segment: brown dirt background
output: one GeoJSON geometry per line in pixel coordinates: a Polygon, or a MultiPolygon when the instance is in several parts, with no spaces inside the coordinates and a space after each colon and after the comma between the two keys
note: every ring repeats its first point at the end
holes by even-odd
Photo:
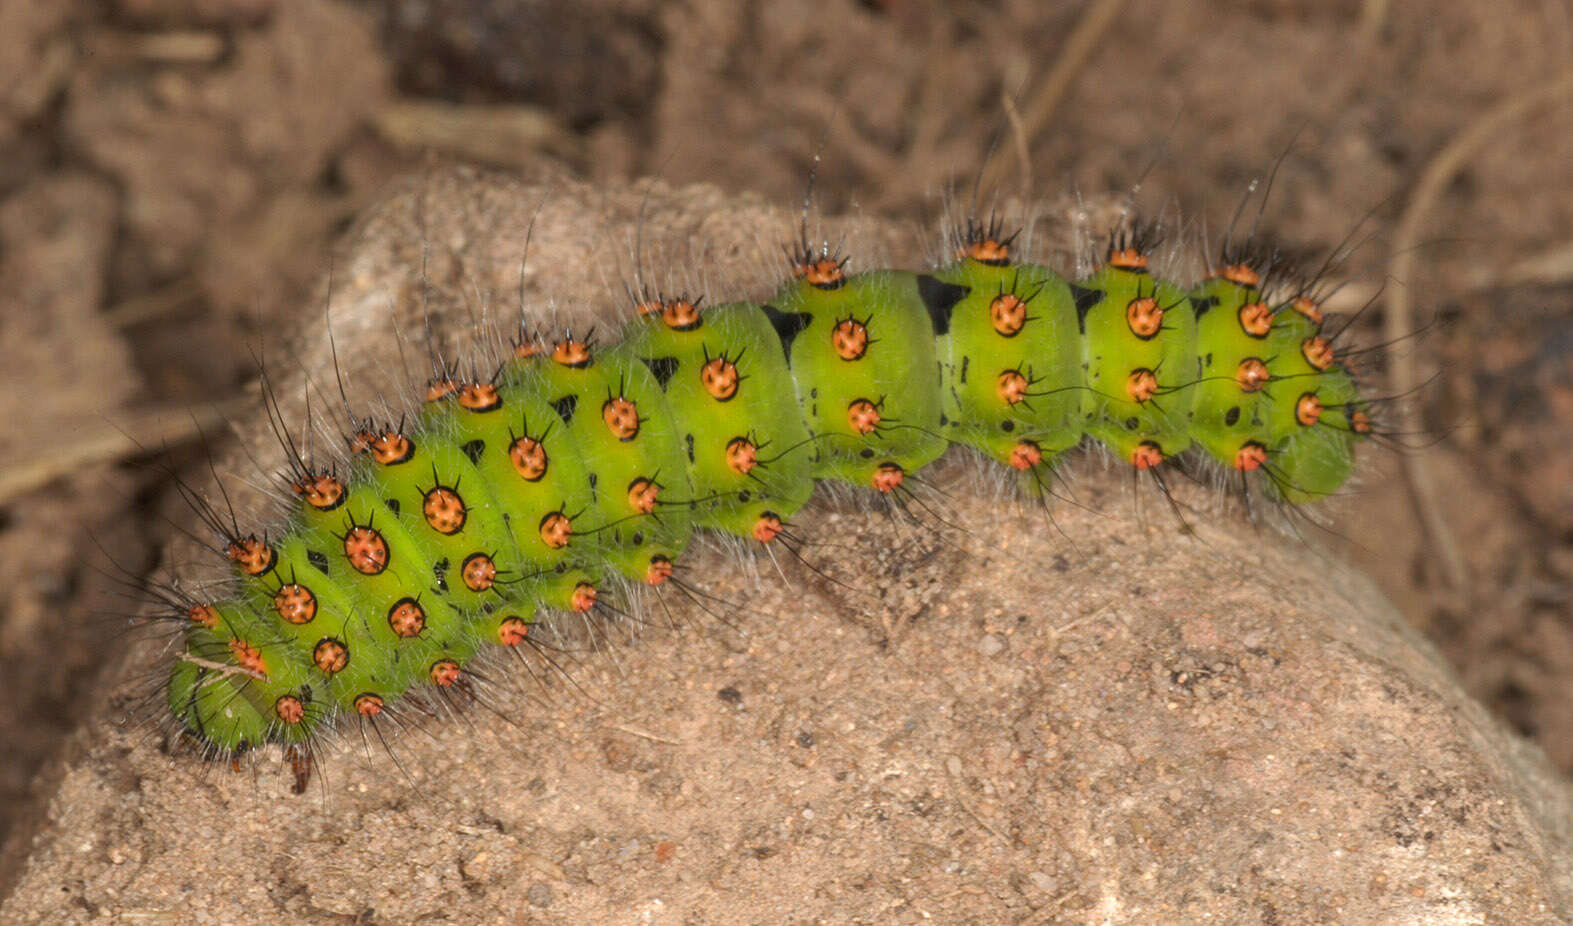
{"type": "MultiPolygon", "coordinates": [[[[1281,159],[1267,220],[1297,251],[1326,252],[1372,211],[1338,300],[1349,307],[1399,286],[1411,293],[1424,334],[1403,344],[1429,378],[1414,399],[1427,433],[1410,437],[1436,469],[1441,516],[1463,540],[1464,570],[1450,570],[1422,534],[1393,458],[1377,458],[1338,524],[1354,556],[1455,663],[1469,690],[1573,770],[1573,470],[1564,451],[1573,435],[1573,186],[1567,183],[1573,111],[1567,96],[1501,128],[1446,188],[1424,222],[1412,280],[1387,278],[1397,222],[1429,162],[1494,105],[1555,79],[1573,63],[1573,12],[1565,2],[1317,2],[1111,3],[733,0],[595,2],[419,0],[390,4],[328,0],[9,0],[0,7],[0,520],[0,673],[9,697],[0,725],[0,834],[29,795],[34,773],[83,714],[96,666],[116,647],[129,601],[112,573],[142,574],[171,530],[163,446],[181,466],[203,458],[196,424],[214,441],[255,369],[254,347],[298,314],[310,283],[327,269],[330,240],[395,177],[439,159],[475,159],[538,178],[570,173],[596,181],[654,175],[796,202],[820,144],[819,207],[908,219],[919,237],[997,147],[1004,195],[1107,194],[1143,180],[1142,202],[1186,216],[1188,235],[1221,228],[1249,183],[1281,159]],[[1078,26],[1114,7],[1114,18],[1045,118],[1037,119],[1078,26]],[[1024,172],[1007,126],[1005,97],[1030,125],[1024,172]]],[[[1380,340],[1385,302],[1377,301],[1355,330],[1368,343],[1380,340]]]]}

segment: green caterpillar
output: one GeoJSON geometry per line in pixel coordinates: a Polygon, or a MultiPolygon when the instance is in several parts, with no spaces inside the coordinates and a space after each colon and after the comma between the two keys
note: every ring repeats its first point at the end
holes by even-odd
{"type": "Polygon", "coordinates": [[[1153,277],[1144,234],[1118,233],[1096,272],[1073,283],[1044,266],[1012,262],[1012,240],[993,225],[969,223],[955,235],[955,261],[929,274],[890,269],[850,274],[843,258],[802,241],[790,255],[793,277],[767,302],[705,306],[690,298],[644,300],[620,341],[602,352],[570,332],[551,343],[526,335],[491,380],[434,379],[418,420],[404,427],[359,426],[349,442],[355,458],[343,478],[294,457],[291,487],[300,504],[277,541],[225,530],[237,586],[224,601],[187,603],[182,617],[184,644],[167,684],[168,704],[179,727],[212,755],[232,755],[266,742],[283,743],[298,759],[338,717],[379,718],[409,694],[466,686],[466,667],[482,646],[520,647],[541,612],[590,610],[610,576],[659,587],[699,528],[772,543],[823,479],[900,494],[906,480],[958,443],[1008,466],[1029,494],[1045,492],[1058,460],[1089,437],[1139,471],[1150,471],[1190,449],[1291,506],[1326,497],[1349,479],[1355,445],[1372,432],[1368,405],[1334,352],[1308,284],[1274,293],[1260,261],[1225,257],[1219,270],[1190,290],[1153,277]]]}

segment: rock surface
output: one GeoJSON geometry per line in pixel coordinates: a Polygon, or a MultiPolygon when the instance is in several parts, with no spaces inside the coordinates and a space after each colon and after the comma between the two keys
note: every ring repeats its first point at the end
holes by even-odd
{"type": "MultiPolygon", "coordinates": [[[[694,557],[691,578],[730,606],[726,626],[683,603],[676,633],[655,626],[561,655],[574,685],[549,672],[487,697],[489,706],[400,737],[389,750],[353,731],[301,798],[273,754],[236,773],[167,749],[153,725],[117,722],[147,680],[157,645],[138,646],[112,684],[100,719],[82,732],[0,918],[6,922],[287,920],[641,922],[907,921],[1553,923],[1573,916],[1573,800],[1541,755],[1492,721],[1370,585],[1308,548],[1214,511],[1200,491],[1181,493],[1198,535],[1185,536],[1161,499],[1100,473],[1085,474],[1052,520],[1002,504],[991,480],[954,465],[935,475],[945,520],[966,522],[963,535],[828,501],[803,517],[810,563],[745,559],[717,547],[694,557]]],[[[625,189],[593,194],[564,183],[549,195],[459,169],[422,176],[358,225],[338,262],[330,319],[352,394],[368,396],[403,378],[390,306],[407,334],[431,311],[457,352],[476,342],[464,320],[511,317],[527,227],[534,222],[524,288],[530,305],[557,304],[566,318],[618,304],[609,285],[632,271],[631,222],[646,217],[639,252],[654,285],[729,294],[774,277],[773,243],[790,230],[791,216],[706,190],[625,189]]],[[[321,383],[332,379],[320,315],[290,348],[321,383]]],[[[892,229],[864,227],[848,237],[859,253],[915,262],[892,229]]],[[[279,453],[255,422],[239,423],[247,448],[267,463],[279,453]]],[[[281,396],[299,396],[294,367],[280,365],[281,396]]],[[[252,476],[239,450],[223,470],[252,476]]]]}

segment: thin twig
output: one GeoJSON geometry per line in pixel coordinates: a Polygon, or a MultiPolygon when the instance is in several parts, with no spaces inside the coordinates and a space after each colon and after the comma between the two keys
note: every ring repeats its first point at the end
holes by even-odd
{"type": "Polygon", "coordinates": [[[1009,94],[1004,93],[1001,100],[1003,110],[1010,126],[1013,144],[1021,172],[1021,188],[1017,194],[1023,202],[1031,202],[1032,171],[1031,170],[1030,145],[1019,111],[1009,94]]]}
{"type": "Polygon", "coordinates": [[[225,677],[230,677],[236,675],[243,675],[255,679],[264,681],[268,678],[264,673],[235,665],[218,662],[193,655],[188,652],[182,652],[177,655],[177,660],[188,662],[206,669],[218,672],[225,677]]]}
{"type": "Polygon", "coordinates": [[[236,407],[234,402],[200,407],[191,415],[184,414],[188,409],[155,409],[137,413],[121,429],[105,418],[85,433],[69,428],[64,429],[64,438],[50,439],[41,435],[34,441],[18,441],[16,445],[29,447],[28,456],[19,458],[0,456],[0,506],[89,465],[124,459],[147,451],[128,434],[152,434],[149,446],[173,447],[198,438],[201,430],[216,428],[232,417],[236,407]]]}
{"type": "MultiPolygon", "coordinates": [[[[1516,120],[1573,93],[1573,68],[1554,80],[1532,87],[1495,105],[1451,139],[1427,164],[1397,226],[1387,276],[1397,284],[1387,287],[1384,335],[1388,346],[1391,388],[1394,395],[1413,395],[1420,381],[1415,351],[1394,349],[1414,332],[1410,282],[1417,279],[1415,268],[1419,240],[1429,212],[1452,181],[1477,154],[1492,144],[1501,144],[1501,136],[1516,120]]],[[[1427,455],[1412,453],[1401,457],[1416,514],[1441,563],[1443,579],[1451,591],[1463,588],[1467,580],[1465,564],[1458,543],[1442,515],[1436,486],[1427,455]]],[[[1401,407],[1401,429],[1411,434],[1421,431],[1418,410],[1411,404],[1401,407]]]]}
{"type": "MultiPolygon", "coordinates": [[[[1074,81],[1079,75],[1103,36],[1117,19],[1124,0],[1096,0],[1085,12],[1060,52],[1059,57],[1045,82],[1033,95],[1022,119],[1023,133],[1029,141],[1037,137],[1048,124],[1074,81]]],[[[1003,168],[997,159],[985,169],[980,188],[987,190],[996,190],[1003,168]]]]}
{"type": "Polygon", "coordinates": [[[670,738],[629,726],[619,725],[612,725],[611,729],[633,736],[664,744],[678,746],[685,744],[682,740],[670,738]]]}
{"type": "Polygon", "coordinates": [[[963,794],[963,784],[959,772],[959,758],[952,756],[946,761],[946,774],[951,786],[952,796],[965,813],[970,817],[984,830],[992,836],[1008,845],[1009,841],[993,827],[972,807],[963,794]],[[951,767],[954,762],[955,768],[951,767]]]}

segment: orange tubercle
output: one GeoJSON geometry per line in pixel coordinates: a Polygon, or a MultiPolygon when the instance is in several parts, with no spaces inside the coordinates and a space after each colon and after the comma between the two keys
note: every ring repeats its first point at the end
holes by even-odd
{"type": "Polygon", "coordinates": [[[275,556],[274,551],[262,540],[254,536],[250,536],[230,541],[227,548],[227,554],[231,561],[246,575],[257,576],[265,574],[273,567],[275,556]]]}
{"type": "Polygon", "coordinates": [[[384,707],[384,699],[377,694],[368,692],[357,695],[353,701],[353,706],[357,714],[369,718],[382,714],[384,707]]]}
{"type": "Polygon", "coordinates": [[[1012,448],[1008,462],[1011,467],[1023,471],[1027,471],[1040,464],[1043,459],[1043,453],[1038,444],[1030,440],[1021,440],[1012,448]]]}
{"type": "Polygon", "coordinates": [[[996,333],[1004,337],[1012,337],[1021,331],[1027,321],[1027,303],[1013,293],[1004,293],[995,297],[990,304],[990,322],[996,333]]]}
{"type": "Polygon", "coordinates": [[[1008,265],[1011,258],[1011,245],[991,237],[968,242],[957,250],[957,256],[996,266],[1008,265]]]}
{"type": "Polygon", "coordinates": [[[409,638],[417,636],[424,630],[426,622],[424,611],[414,599],[406,597],[398,601],[389,609],[387,621],[394,634],[401,638],[409,638]]]}
{"type": "Polygon", "coordinates": [[[1149,402],[1156,394],[1159,384],[1155,374],[1151,370],[1144,368],[1139,368],[1132,371],[1127,380],[1126,387],[1127,394],[1132,401],[1139,403],[1149,402]]]}
{"type": "Polygon", "coordinates": [[[570,519],[559,511],[550,513],[544,516],[539,526],[539,532],[543,542],[549,547],[555,549],[560,549],[568,544],[572,535],[572,527],[570,519]]]}
{"type": "Polygon", "coordinates": [[[1236,453],[1233,463],[1234,468],[1243,472],[1255,471],[1265,465],[1267,460],[1267,452],[1264,446],[1255,442],[1250,442],[1243,445],[1236,453]]]}
{"type": "Polygon", "coordinates": [[[347,647],[339,640],[330,637],[320,640],[313,649],[313,662],[319,670],[327,674],[332,675],[341,671],[347,666],[349,659],[349,653],[347,647]]]}
{"type": "Polygon", "coordinates": [[[849,425],[855,433],[863,435],[869,434],[876,430],[881,420],[881,416],[876,406],[867,399],[858,399],[849,404],[847,416],[849,425]]]}
{"type": "Polygon", "coordinates": [[[1239,365],[1236,371],[1235,379],[1241,390],[1248,393],[1261,390],[1270,379],[1270,373],[1265,363],[1257,358],[1245,358],[1239,365]]]}
{"type": "Polygon", "coordinates": [[[1133,451],[1131,457],[1131,463],[1138,470],[1146,470],[1154,468],[1161,464],[1164,459],[1164,455],[1159,445],[1151,441],[1143,441],[1133,451]]]}
{"type": "Polygon", "coordinates": [[[1324,321],[1324,313],[1318,303],[1306,296],[1297,296],[1291,302],[1292,309],[1319,326],[1324,321]]]}
{"type": "Polygon", "coordinates": [[[526,640],[529,632],[529,623],[521,617],[515,616],[505,617],[499,624],[497,634],[498,642],[502,645],[511,647],[518,646],[526,640]]]}
{"type": "Polygon", "coordinates": [[[718,401],[728,401],[737,393],[741,380],[737,367],[732,361],[720,356],[709,359],[701,368],[699,373],[701,382],[708,394],[718,401]]]}
{"type": "Polygon", "coordinates": [[[624,442],[633,440],[639,433],[641,421],[636,404],[625,397],[619,396],[607,400],[602,407],[603,422],[615,437],[624,442]]]}
{"type": "Polygon", "coordinates": [[[305,711],[304,705],[299,698],[291,695],[283,695],[276,699],[274,706],[275,715],[283,722],[290,725],[294,725],[300,723],[304,717],[305,711]]]}
{"type": "Polygon", "coordinates": [[[460,406],[471,411],[481,412],[494,410],[502,405],[502,399],[496,387],[490,383],[473,382],[464,385],[460,388],[458,402],[460,406]]]}
{"type": "Polygon", "coordinates": [[[1148,255],[1135,248],[1128,248],[1110,249],[1107,261],[1108,265],[1116,268],[1128,270],[1145,270],[1148,266],[1148,255]]]}
{"type": "Polygon", "coordinates": [[[1261,280],[1260,274],[1253,268],[1245,264],[1232,264],[1224,267],[1217,272],[1218,276],[1242,286],[1255,287],[1259,285],[1261,280]]]}
{"type": "Polygon", "coordinates": [[[645,577],[645,582],[653,587],[661,585],[671,578],[675,571],[675,565],[670,559],[664,556],[657,555],[650,558],[645,577]]]}
{"type": "Polygon", "coordinates": [[[1301,426],[1310,427],[1317,424],[1324,410],[1324,406],[1314,393],[1305,393],[1300,396],[1296,404],[1296,420],[1301,426]]]}
{"type": "Polygon", "coordinates": [[[553,344],[551,356],[553,361],[563,366],[578,368],[588,366],[591,360],[591,352],[587,342],[574,339],[571,336],[553,344]]]}
{"type": "Polygon", "coordinates": [[[641,477],[636,479],[629,485],[627,496],[630,507],[636,512],[643,514],[650,514],[655,510],[660,489],[659,485],[650,479],[641,477]]]}
{"type": "Polygon", "coordinates": [[[1129,302],[1126,309],[1126,316],[1129,329],[1139,338],[1145,340],[1154,337],[1161,329],[1165,312],[1154,297],[1140,297],[1129,302]]]}
{"type": "Polygon", "coordinates": [[[870,339],[866,326],[857,320],[848,318],[838,322],[831,331],[832,348],[843,361],[854,361],[864,356],[870,343],[870,339]]]}
{"type": "Polygon", "coordinates": [[[793,268],[793,275],[818,288],[825,289],[834,289],[843,284],[846,278],[843,261],[830,257],[810,258],[794,261],[793,268]]]}
{"type": "Polygon", "coordinates": [[[228,646],[236,665],[250,673],[263,677],[267,675],[266,668],[259,649],[248,642],[238,639],[230,639],[228,646]]]}
{"type": "Polygon", "coordinates": [[[1304,339],[1301,346],[1302,355],[1311,366],[1320,371],[1324,371],[1330,368],[1334,362],[1334,353],[1330,340],[1319,336],[1304,339]]]}
{"type": "Polygon", "coordinates": [[[1265,303],[1260,301],[1254,301],[1241,306],[1238,313],[1238,321],[1243,331],[1248,335],[1254,338],[1264,338],[1270,333],[1273,319],[1272,309],[1265,303]]]}
{"type": "Polygon", "coordinates": [[[735,437],[728,442],[726,449],[726,458],[728,467],[734,472],[746,476],[758,463],[757,453],[758,449],[756,445],[744,437],[735,437]]]}
{"type": "Polygon", "coordinates": [[[752,531],[752,537],[762,543],[767,543],[772,541],[781,534],[784,526],[779,516],[770,512],[766,512],[757,519],[752,531]]]}
{"type": "Polygon", "coordinates": [[[461,570],[462,579],[466,587],[475,593],[491,589],[496,583],[498,569],[492,558],[483,553],[476,552],[470,555],[464,560],[461,570]]]}
{"type": "Polygon", "coordinates": [[[903,469],[900,465],[893,462],[885,462],[880,465],[872,478],[872,485],[879,491],[885,493],[893,492],[904,482],[905,474],[903,469]]]}
{"type": "Polygon", "coordinates": [[[429,671],[429,676],[432,683],[440,687],[450,687],[457,683],[461,677],[462,671],[458,662],[450,659],[444,659],[433,663],[429,671]]]}
{"type": "Polygon", "coordinates": [[[1029,387],[1029,383],[1026,377],[1017,370],[1008,370],[998,374],[996,387],[997,395],[1008,405],[1018,404],[1026,399],[1029,387]]]}

